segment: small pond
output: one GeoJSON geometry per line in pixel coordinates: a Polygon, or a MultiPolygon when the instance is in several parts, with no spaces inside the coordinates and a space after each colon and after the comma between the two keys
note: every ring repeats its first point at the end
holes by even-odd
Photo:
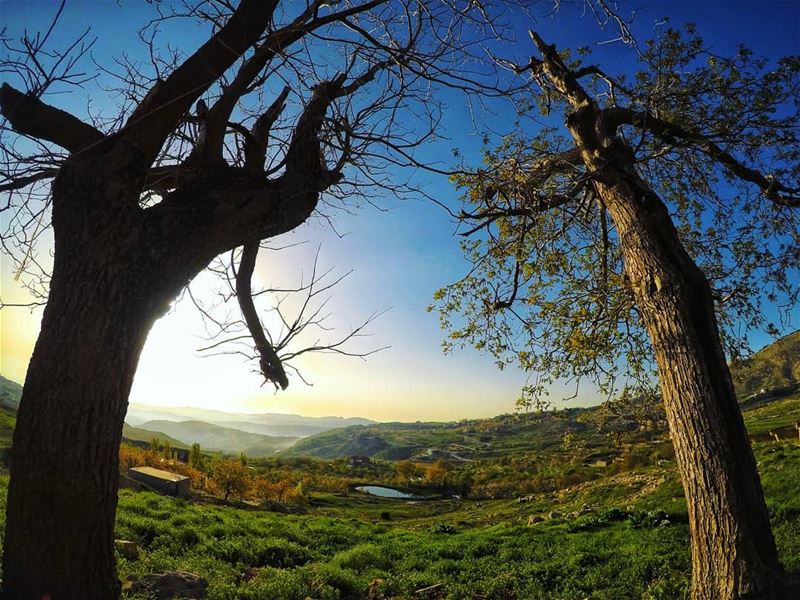
{"type": "Polygon", "coordinates": [[[379,486],[368,485],[364,486],[359,486],[355,488],[357,491],[383,498],[411,500],[416,499],[421,499],[421,496],[403,492],[395,489],[379,486]]]}

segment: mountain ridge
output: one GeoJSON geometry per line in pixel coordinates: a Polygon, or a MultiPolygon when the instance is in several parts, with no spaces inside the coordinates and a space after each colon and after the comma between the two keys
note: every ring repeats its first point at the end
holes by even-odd
{"type": "Polygon", "coordinates": [[[287,448],[296,442],[297,437],[287,437],[267,436],[262,434],[245,432],[241,430],[201,421],[179,421],[153,420],[140,425],[140,430],[153,431],[161,431],[188,444],[198,443],[202,448],[229,453],[243,453],[252,457],[270,455],[287,448]]]}
{"type": "Polygon", "coordinates": [[[374,421],[359,417],[339,417],[335,416],[317,417],[310,417],[294,414],[272,413],[251,413],[229,412],[193,407],[163,407],[131,403],[125,420],[136,427],[149,421],[160,420],[176,422],[197,421],[238,429],[242,431],[276,437],[304,437],[316,434],[327,430],[354,425],[365,425],[374,423],[374,421]]]}

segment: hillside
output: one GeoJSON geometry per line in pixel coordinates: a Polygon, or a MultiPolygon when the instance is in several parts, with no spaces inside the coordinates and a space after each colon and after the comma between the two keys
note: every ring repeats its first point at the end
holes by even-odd
{"type": "Polygon", "coordinates": [[[776,341],[755,353],[749,359],[730,365],[735,386],[740,400],[746,400],[752,396],[776,390],[784,390],[800,384],[800,331],[796,331],[776,341]]]}
{"type": "MultiPolygon", "coordinates": [[[[599,406],[528,414],[508,414],[489,419],[444,423],[384,423],[336,429],[298,441],[285,454],[295,456],[304,455],[327,459],[339,458],[355,455],[365,455],[380,459],[428,461],[443,458],[457,462],[505,456],[534,451],[541,451],[564,444],[564,434],[571,434],[572,442],[586,448],[601,448],[606,442],[606,433],[617,432],[630,441],[648,436],[633,421],[622,418],[608,420],[599,406]]],[[[796,332],[769,345],[753,355],[749,360],[730,366],[742,401],[765,388],[764,399],[777,400],[788,397],[793,402],[794,385],[800,384],[800,332],[796,332]]],[[[793,413],[775,422],[785,426],[792,419],[797,420],[797,415],[793,413]]]]}
{"type": "Polygon", "coordinates": [[[230,453],[244,453],[253,457],[273,454],[277,451],[285,449],[295,443],[297,437],[278,437],[246,432],[236,429],[198,421],[183,421],[179,422],[163,420],[153,420],[140,425],[140,430],[151,431],[162,431],[175,438],[184,440],[186,444],[199,443],[202,448],[230,453]]]}
{"type": "Polygon", "coordinates": [[[18,408],[22,392],[22,386],[19,384],[0,375],[0,407],[16,410],[18,408]]]}
{"type": "Polygon", "coordinates": [[[124,422],[123,429],[123,440],[143,442],[149,442],[157,437],[162,442],[168,442],[173,449],[188,449],[190,445],[183,442],[168,435],[161,431],[154,430],[150,430],[134,427],[124,422]]]}
{"type": "Polygon", "coordinates": [[[16,421],[16,413],[22,393],[22,386],[15,382],[4,377],[0,376],[0,449],[10,447],[14,428],[16,421]]]}
{"type": "Polygon", "coordinates": [[[555,412],[531,414],[509,414],[482,420],[470,420],[448,423],[387,423],[368,426],[357,426],[331,431],[299,441],[285,453],[295,455],[308,455],[320,458],[338,458],[353,455],[365,455],[380,459],[397,460],[412,459],[423,461],[443,458],[459,462],[503,456],[522,452],[539,451],[562,444],[566,433],[590,440],[593,435],[586,423],[587,409],[574,408],[555,412]]]}

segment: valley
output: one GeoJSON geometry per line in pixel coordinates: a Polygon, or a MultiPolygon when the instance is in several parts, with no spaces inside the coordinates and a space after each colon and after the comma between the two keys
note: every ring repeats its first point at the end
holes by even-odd
{"type": "MultiPolygon", "coordinates": [[[[201,577],[207,586],[207,598],[216,600],[395,599],[412,598],[482,600],[680,599],[688,592],[690,567],[686,505],[659,406],[641,403],[511,414],[457,422],[377,423],[364,420],[315,420],[297,416],[255,415],[247,423],[273,431],[307,432],[344,422],[343,426],[304,436],[274,436],[236,429],[243,415],[206,411],[143,410],[124,431],[116,537],[136,546],[136,555],[117,555],[125,599],[143,598],[135,584],[151,572],[187,571],[201,577]],[[144,463],[190,476],[193,490],[189,500],[159,495],[126,478],[127,466],[144,463]],[[241,473],[241,484],[223,503],[219,464],[241,473]],[[385,486],[406,499],[382,498],[358,491],[360,486],[385,486]],[[186,464],[175,457],[197,442],[203,450],[186,464]],[[195,416],[217,421],[213,423],[182,418],[195,416]]],[[[758,353],[745,365],[734,367],[734,377],[746,369],[743,414],[758,462],[781,559],[788,573],[800,572],[800,393],[792,391],[794,370],[799,361],[800,334],[795,333],[758,353]],[[778,392],[769,394],[768,381],[778,384],[778,392]]],[[[9,442],[21,388],[4,379],[0,383],[0,439],[9,442]]],[[[0,476],[3,499],[8,477],[0,476]]]]}

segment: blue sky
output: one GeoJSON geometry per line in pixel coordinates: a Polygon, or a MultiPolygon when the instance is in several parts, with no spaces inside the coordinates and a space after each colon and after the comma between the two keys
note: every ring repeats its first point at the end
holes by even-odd
{"type": "MultiPolygon", "coordinates": [[[[392,346],[365,361],[324,355],[311,357],[302,363],[303,373],[315,384],[309,388],[296,379],[285,393],[273,394],[245,364],[235,357],[198,358],[193,350],[203,345],[199,317],[187,303],[179,304],[155,326],[143,354],[131,401],[174,406],[187,405],[250,412],[292,412],[310,415],[335,414],[389,420],[456,419],[510,412],[526,375],[513,369],[497,371],[491,358],[468,349],[444,357],[439,347],[443,337],[436,316],[425,312],[434,290],[462,276],[466,267],[453,232],[455,226],[442,209],[426,201],[373,198],[385,211],[366,205],[353,213],[335,215],[335,232],[321,220],[312,221],[280,242],[308,242],[281,256],[264,256],[256,274],[265,282],[292,282],[299,278],[298,264],[310,268],[317,246],[321,245],[321,265],[336,267],[338,272],[354,271],[336,291],[330,303],[332,323],[342,331],[378,310],[392,309],[371,326],[372,337],[364,347],[392,346]]],[[[731,1],[655,2],[620,2],[621,14],[636,9],[635,32],[643,39],[651,36],[660,17],[668,16],[673,27],[691,19],[708,43],[721,54],[741,42],[770,57],[800,52],[800,1],[735,2],[731,1]]],[[[72,1],[68,3],[52,39],[56,46],[89,26],[98,39],[93,52],[103,63],[122,50],[139,53],[136,32],[153,10],[143,1],[72,1]]],[[[562,47],[597,44],[616,37],[613,28],[600,32],[594,20],[565,4],[557,18],[542,17],[535,23],[519,22],[519,58],[531,53],[524,31],[533,26],[545,39],[562,47]]],[[[475,128],[464,100],[452,93],[443,98],[449,105],[442,127],[445,138],[419,156],[449,165],[455,146],[474,164],[479,160],[484,125],[475,128]]],[[[38,327],[38,313],[5,310],[1,312],[3,345],[1,373],[21,381],[38,327]]],[[[35,30],[47,26],[59,2],[42,0],[0,1],[0,18],[10,37],[18,37],[23,29],[35,30]]],[[[633,63],[633,52],[619,43],[594,45],[593,60],[616,72],[633,63]]],[[[452,204],[458,195],[443,176],[419,174],[428,194],[452,204]]],[[[25,296],[12,279],[9,261],[3,256],[2,297],[7,302],[25,296]]],[[[80,114],[85,110],[85,95],[75,93],[51,96],[49,102],[80,114]]],[[[204,30],[189,28],[171,43],[194,47],[204,40],[204,30]]],[[[478,121],[502,126],[507,118],[501,113],[478,115],[478,121]]],[[[587,386],[573,403],[595,403],[598,396],[587,386]]],[[[573,394],[574,388],[555,387],[552,399],[573,394]]],[[[757,348],[769,339],[755,333],[753,343],[757,348]]],[[[95,88],[95,103],[104,102],[95,88]]]]}

